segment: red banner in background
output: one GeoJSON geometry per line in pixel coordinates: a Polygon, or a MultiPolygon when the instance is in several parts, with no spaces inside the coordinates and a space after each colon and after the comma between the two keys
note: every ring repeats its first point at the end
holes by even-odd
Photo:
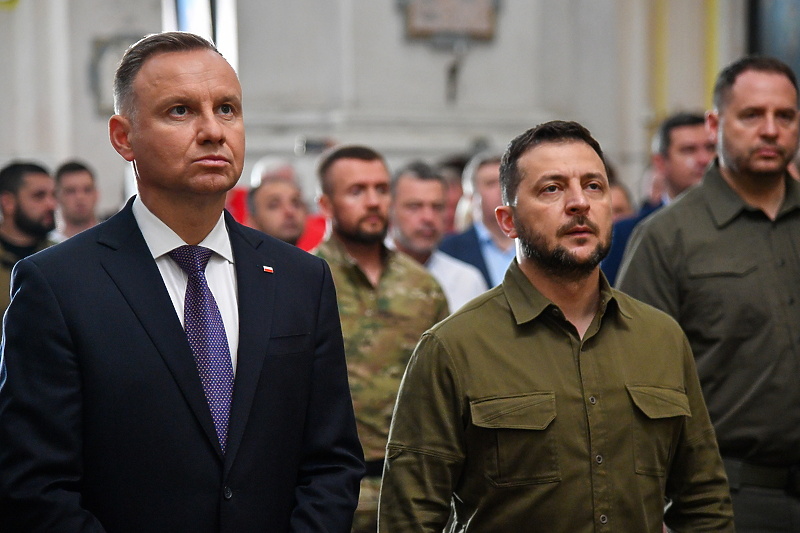
{"type": "Polygon", "coordinates": [[[247,200],[248,189],[244,187],[235,187],[227,193],[226,202],[226,208],[237,221],[243,224],[249,225],[248,215],[247,200]]]}

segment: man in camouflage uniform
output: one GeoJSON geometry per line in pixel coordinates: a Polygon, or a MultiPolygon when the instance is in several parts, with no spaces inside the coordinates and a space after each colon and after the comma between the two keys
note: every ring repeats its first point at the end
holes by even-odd
{"type": "Polygon", "coordinates": [[[318,170],[322,192],[319,208],[331,220],[332,234],[313,252],[329,263],[333,275],[341,318],[350,383],[359,434],[367,463],[367,475],[362,484],[359,505],[355,515],[353,532],[377,531],[377,502],[390,421],[400,381],[410,356],[422,333],[449,314],[446,299],[441,288],[430,274],[410,257],[387,248],[383,243],[387,230],[390,199],[390,174],[382,156],[370,148],[359,146],[344,146],[333,149],[322,157],[318,170]]]}

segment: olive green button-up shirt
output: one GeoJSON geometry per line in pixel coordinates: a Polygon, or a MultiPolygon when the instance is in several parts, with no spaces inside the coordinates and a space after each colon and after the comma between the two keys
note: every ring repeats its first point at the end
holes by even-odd
{"type": "Polygon", "coordinates": [[[642,223],[631,237],[618,279],[619,289],[666,312],[677,320],[689,339],[722,455],[760,464],[780,466],[800,465],[800,388],[797,384],[800,373],[800,185],[787,176],[785,199],[774,222],[761,211],[745,204],[724,180],[715,161],[698,186],[642,223]]]}
{"type": "Polygon", "coordinates": [[[730,497],[714,434],[702,397],[690,348],[680,328],[667,315],[609,288],[604,276],[601,282],[601,308],[582,339],[558,308],[534,288],[514,261],[501,284],[476,299],[426,333],[415,350],[402,383],[391,428],[380,497],[380,532],[441,531],[448,519],[452,499],[457,532],[661,532],[663,522],[676,531],[733,531],[730,497]],[[672,500],[665,515],[665,499],[672,500]]]}

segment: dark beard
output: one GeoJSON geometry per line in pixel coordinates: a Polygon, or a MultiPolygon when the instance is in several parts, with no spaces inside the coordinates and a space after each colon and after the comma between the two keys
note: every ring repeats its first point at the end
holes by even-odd
{"type": "Polygon", "coordinates": [[[14,214],[14,222],[18,229],[24,233],[39,240],[46,238],[49,232],[55,229],[55,223],[54,221],[48,224],[44,224],[27,216],[21,209],[17,209],[14,214]]]}
{"type": "Polygon", "coordinates": [[[378,243],[383,243],[387,234],[388,226],[386,223],[380,232],[364,232],[358,228],[354,231],[349,231],[339,227],[334,228],[335,233],[339,236],[340,240],[353,242],[361,244],[372,245],[378,243]]]}
{"type": "MultiPolygon", "coordinates": [[[[514,220],[522,252],[545,272],[554,277],[570,280],[579,280],[588,277],[606,256],[610,248],[610,237],[606,243],[599,242],[592,254],[586,260],[580,261],[571,253],[562,246],[556,246],[552,248],[547,247],[546,240],[543,235],[531,231],[514,216],[514,220]]],[[[583,217],[577,217],[574,221],[560,228],[559,232],[575,225],[593,225],[583,217]]]]}

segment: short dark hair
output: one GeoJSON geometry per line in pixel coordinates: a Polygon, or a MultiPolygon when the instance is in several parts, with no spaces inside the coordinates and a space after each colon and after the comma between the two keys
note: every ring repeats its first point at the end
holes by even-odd
{"type": "Polygon", "coordinates": [[[331,194],[332,188],[327,176],[329,168],[337,161],[343,159],[355,159],[365,161],[380,161],[388,171],[388,166],[383,156],[374,149],[361,145],[343,145],[334,147],[323,153],[317,166],[317,175],[320,182],[321,191],[325,194],[331,194]]]}
{"type": "Polygon", "coordinates": [[[95,181],[94,173],[88,165],[78,160],[72,160],[64,163],[58,167],[55,173],[55,181],[57,186],[60,185],[63,176],[70,173],[79,172],[87,172],[91,177],[92,181],[95,181]]]}
{"type": "Polygon", "coordinates": [[[795,74],[787,64],[776,58],[768,56],[756,55],[749,55],[741,58],[728,65],[719,73],[714,87],[713,96],[713,105],[716,110],[721,111],[726,101],[731,89],[739,75],[750,70],[784,75],[791,82],[797,94],[798,88],[797,80],[795,74]]]}
{"type": "Polygon", "coordinates": [[[666,157],[671,146],[671,134],[674,129],[681,127],[705,125],[705,118],[702,113],[684,112],[679,112],[668,117],[660,124],[653,142],[652,151],[666,157]]]}
{"type": "Polygon", "coordinates": [[[20,188],[26,175],[31,174],[44,174],[49,175],[49,171],[44,166],[34,162],[26,161],[13,161],[0,170],[0,193],[10,192],[16,195],[20,188]]]}
{"type": "Polygon", "coordinates": [[[422,161],[413,161],[400,168],[392,177],[391,184],[391,193],[394,197],[397,185],[401,178],[409,176],[425,181],[434,181],[440,183],[445,190],[447,185],[443,176],[439,173],[430,165],[422,161]]]}
{"type": "Polygon", "coordinates": [[[576,122],[555,120],[540,124],[528,130],[511,141],[502,158],[500,169],[500,183],[503,201],[507,205],[512,205],[522,178],[517,162],[526,152],[538,145],[548,143],[562,143],[574,141],[583,142],[590,146],[597,154],[606,168],[606,161],[599,143],[594,139],[588,129],[576,122]]]}
{"type": "Polygon", "coordinates": [[[146,36],[128,48],[123,57],[116,71],[114,82],[114,105],[116,114],[126,114],[134,118],[135,113],[133,84],[136,76],[147,59],[157,54],[173,52],[184,52],[207,49],[219,53],[214,44],[202,37],[188,32],[164,32],[146,36]]]}

